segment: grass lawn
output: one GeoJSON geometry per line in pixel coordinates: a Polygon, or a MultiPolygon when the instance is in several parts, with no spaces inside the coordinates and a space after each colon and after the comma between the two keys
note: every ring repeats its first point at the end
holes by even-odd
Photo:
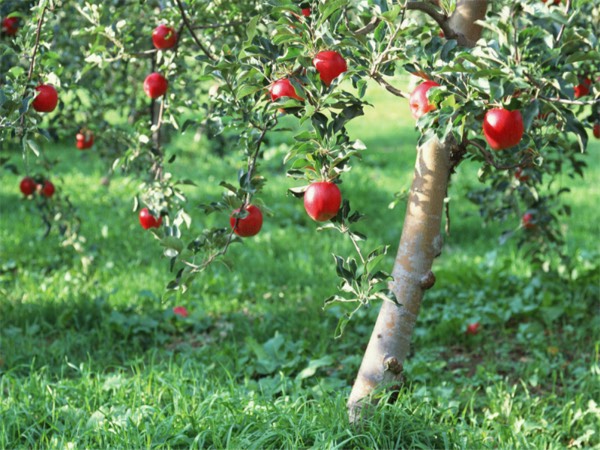
{"type": "MultiPolygon", "coordinates": [[[[476,182],[477,167],[468,163],[459,168],[452,187],[452,229],[442,256],[436,262],[437,286],[426,294],[413,341],[414,353],[405,366],[406,383],[395,404],[382,402],[369,422],[357,429],[348,425],[344,406],[377,313],[375,306],[356,315],[340,339],[333,339],[336,322],[346,310],[339,305],[323,310],[323,300],[337,290],[332,252],[349,255],[352,246],[333,231],[316,232],[317,225],[306,216],[300,201],[285,193],[298,183],[284,177],[285,136],[274,136],[262,167],[269,180],[262,198],[272,212],[259,235],[229,249],[233,271],[217,263],[198,279],[187,294],[162,296],[169,278],[168,263],[151,234],[141,229],[131,205],[140,181],[116,176],[108,188],[100,184],[104,168],[92,152],[77,152],[73,143],[49,146],[49,153],[61,157],[54,175],[58,189],[68,193],[79,209],[86,241],[83,255],[58,246],[56,235],[42,240],[43,228],[32,201],[24,201],[18,191],[19,176],[3,172],[0,193],[0,448],[304,448],[588,448],[600,446],[599,223],[600,143],[590,143],[586,179],[559,181],[573,190],[568,196],[574,215],[563,224],[573,265],[568,271],[545,273],[527,262],[512,241],[498,245],[499,232],[519,226],[517,222],[484,226],[465,194],[476,182]],[[479,335],[465,336],[466,323],[481,322],[479,335]],[[186,319],[174,315],[171,308],[182,305],[191,313],[186,319]]],[[[409,189],[417,137],[406,105],[376,87],[369,96],[375,106],[353,124],[352,134],[367,144],[364,161],[343,178],[342,193],[369,218],[361,224],[371,246],[391,244],[387,267],[390,271],[401,230],[405,201],[390,209],[394,193],[409,189]]],[[[194,179],[199,187],[185,187],[192,206],[215,199],[220,195],[219,180],[232,180],[243,163],[235,153],[220,159],[186,136],[170,144],[180,154],[172,170],[178,177],[194,179]]],[[[196,232],[205,218],[198,209],[192,211],[196,232]]],[[[227,226],[227,216],[213,218],[227,226]]]]}

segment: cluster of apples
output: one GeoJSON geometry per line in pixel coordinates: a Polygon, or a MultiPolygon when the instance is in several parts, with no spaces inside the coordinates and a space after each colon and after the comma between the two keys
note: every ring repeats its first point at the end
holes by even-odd
{"type": "MultiPolygon", "coordinates": [[[[483,133],[486,140],[492,149],[498,151],[510,148],[519,144],[524,133],[524,127],[522,115],[519,110],[510,111],[504,108],[493,108],[486,112],[483,121],[483,133]]],[[[430,104],[426,94],[431,88],[441,86],[437,83],[429,80],[418,85],[412,93],[409,100],[410,109],[414,118],[417,119],[435,109],[435,105],[430,104]]]]}
{"type": "Polygon", "coordinates": [[[22,179],[20,183],[20,191],[27,197],[34,195],[38,191],[44,197],[49,198],[53,196],[55,189],[53,183],[48,180],[44,180],[40,183],[38,183],[31,177],[27,176],[22,179]]]}
{"type": "MultiPolygon", "coordinates": [[[[314,221],[323,222],[331,219],[337,215],[341,205],[342,197],[339,187],[331,181],[313,182],[304,193],[304,206],[307,213],[314,221]]],[[[319,74],[321,81],[329,87],[335,78],[347,71],[347,64],[344,58],[336,51],[327,50],[317,53],[313,60],[313,65],[319,74]]],[[[235,210],[230,218],[230,226],[238,236],[249,237],[258,234],[262,226],[263,216],[259,208],[255,205],[248,205],[245,209],[248,215],[239,218],[240,210],[235,210]]],[[[270,85],[269,90],[271,101],[276,101],[282,98],[290,98],[300,101],[305,101],[297,93],[289,78],[281,78],[270,85]]],[[[306,17],[310,16],[310,8],[304,8],[301,13],[306,17]]]]}
{"type": "MultiPolygon", "coordinates": [[[[154,47],[159,50],[167,50],[173,48],[177,43],[178,37],[176,31],[172,28],[164,24],[160,24],[153,30],[152,39],[154,47]]],[[[143,84],[143,88],[146,95],[152,99],[158,98],[162,96],[167,92],[168,86],[168,81],[161,73],[153,72],[146,77],[143,84]]]]}

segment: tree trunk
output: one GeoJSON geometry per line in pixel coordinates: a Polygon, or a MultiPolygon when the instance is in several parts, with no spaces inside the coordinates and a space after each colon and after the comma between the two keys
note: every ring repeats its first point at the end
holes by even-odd
{"type": "MultiPolygon", "coordinates": [[[[400,244],[392,273],[393,281],[390,286],[399,304],[384,302],[381,308],[348,402],[349,417],[351,422],[357,422],[361,416],[362,407],[367,404],[371,395],[376,388],[393,386],[401,383],[403,365],[410,348],[410,341],[425,290],[433,286],[436,278],[431,270],[433,259],[441,253],[442,244],[441,227],[445,199],[452,167],[451,154],[455,144],[449,141],[442,143],[435,137],[418,148],[414,174],[400,244]]],[[[447,21],[454,31],[464,37],[463,44],[473,46],[481,34],[481,27],[474,22],[483,19],[487,8],[487,0],[458,0],[456,9],[447,21]]]]}
{"type": "Polygon", "coordinates": [[[368,397],[376,387],[384,385],[398,385],[402,376],[402,365],[410,349],[410,340],[420,307],[424,290],[432,286],[435,280],[431,270],[433,259],[441,252],[442,242],[440,232],[446,193],[451,166],[449,149],[435,138],[418,149],[414,178],[412,183],[402,235],[392,275],[394,280],[390,287],[401,306],[385,301],[382,306],[356,380],[348,404],[351,421],[355,421],[359,415],[363,398],[368,397]]]}

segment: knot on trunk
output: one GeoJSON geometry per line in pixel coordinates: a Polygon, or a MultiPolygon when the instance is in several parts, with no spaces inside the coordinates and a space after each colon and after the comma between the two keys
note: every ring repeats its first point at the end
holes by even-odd
{"type": "Polygon", "coordinates": [[[420,285],[421,289],[426,290],[431,288],[435,284],[436,278],[433,272],[431,271],[430,271],[420,279],[420,285]]]}
{"type": "Polygon", "coordinates": [[[384,371],[388,371],[395,375],[399,375],[402,373],[403,369],[403,365],[399,362],[397,358],[392,356],[389,356],[384,359],[384,371]]]}

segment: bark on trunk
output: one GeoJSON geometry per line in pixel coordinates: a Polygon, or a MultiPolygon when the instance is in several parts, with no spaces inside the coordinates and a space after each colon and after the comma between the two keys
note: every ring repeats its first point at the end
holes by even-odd
{"type": "MultiPolygon", "coordinates": [[[[388,302],[383,303],[348,402],[349,417],[351,422],[356,422],[360,419],[363,406],[370,404],[369,398],[376,388],[398,385],[401,381],[403,365],[410,348],[410,341],[425,290],[433,286],[436,278],[431,271],[433,260],[442,250],[441,225],[445,200],[452,165],[451,156],[454,143],[448,142],[442,143],[433,138],[418,149],[414,176],[408,201],[407,210],[399,248],[392,273],[393,280],[391,288],[401,306],[388,302]]],[[[448,22],[452,29],[461,36],[460,44],[473,47],[481,35],[482,28],[474,22],[484,19],[487,7],[487,0],[458,0],[456,8],[448,22]]]]}
{"type": "Polygon", "coordinates": [[[431,270],[433,259],[441,252],[442,240],[440,233],[446,193],[451,166],[449,148],[436,139],[432,139],[418,149],[414,178],[412,183],[402,235],[392,275],[394,280],[391,284],[391,289],[402,306],[387,302],[383,303],[348,403],[350,418],[353,422],[359,417],[363,399],[369,396],[376,387],[399,384],[402,374],[402,365],[409,351],[410,339],[420,307],[424,291],[432,286],[435,279],[431,270]]]}

